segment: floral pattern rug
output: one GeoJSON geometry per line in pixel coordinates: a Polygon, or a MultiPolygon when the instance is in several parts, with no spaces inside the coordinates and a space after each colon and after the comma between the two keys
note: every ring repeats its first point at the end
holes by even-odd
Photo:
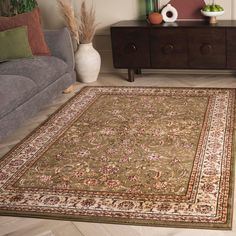
{"type": "Polygon", "coordinates": [[[86,87],[64,105],[45,122],[0,160],[0,215],[7,215],[113,223],[149,225],[153,226],[205,228],[211,229],[224,228],[230,228],[232,220],[233,156],[233,139],[235,108],[235,89],[172,88],[118,87],[86,87]]]}

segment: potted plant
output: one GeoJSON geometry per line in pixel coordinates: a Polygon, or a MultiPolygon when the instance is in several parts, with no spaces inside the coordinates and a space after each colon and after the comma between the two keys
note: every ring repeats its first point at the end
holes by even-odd
{"type": "Polygon", "coordinates": [[[23,13],[32,11],[34,8],[38,6],[37,1],[35,0],[11,0],[11,4],[13,9],[13,12],[16,14],[21,14],[23,13]]]}
{"type": "Polygon", "coordinates": [[[70,30],[72,35],[77,43],[78,48],[75,54],[75,58],[76,70],[78,77],[81,82],[88,83],[93,82],[97,80],[100,69],[101,63],[101,58],[98,52],[94,48],[92,43],[96,30],[95,16],[95,12],[93,8],[88,9],[84,1],[82,2],[81,7],[79,14],[79,19],[76,17],[70,0],[58,0],[60,6],[66,22],[67,26],[70,30]]]}
{"type": "Polygon", "coordinates": [[[2,16],[6,17],[11,16],[11,7],[12,9],[10,2],[10,0],[1,0],[0,3],[0,16],[2,16]]]}
{"type": "Polygon", "coordinates": [[[38,4],[36,0],[0,0],[0,16],[12,16],[23,13],[32,11],[34,8],[38,6],[38,4]]]}
{"type": "Polygon", "coordinates": [[[23,13],[32,11],[34,8],[38,6],[37,1],[35,0],[1,0],[0,3],[0,15],[3,16],[7,16],[7,17],[16,15],[17,14],[21,14],[23,13]]]}

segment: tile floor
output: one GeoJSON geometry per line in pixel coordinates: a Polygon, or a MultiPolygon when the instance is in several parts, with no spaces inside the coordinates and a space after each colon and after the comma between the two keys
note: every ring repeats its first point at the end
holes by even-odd
{"type": "MultiPolygon", "coordinates": [[[[0,236],[69,236],[152,236],[192,236],[196,235],[213,236],[231,236],[236,235],[236,209],[234,209],[234,215],[233,230],[229,231],[190,229],[151,227],[105,224],[62,221],[24,218],[12,217],[0,217],[0,236]]],[[[190,75],[160,74],[146,74],[136,76],[135,82],[131,83],[126,80],[126,74],[101,74],[97,82],[87,85],[90,86],[146,86],[169,87],[205,87],[236,88],[236,75],[229,74],[223,75],[225,74],[205,75],[207,74],[198,75],[194,74],[190,75]]],[[[22,139],[42,122],[59,107],[86,84],[77,83],[75,87],[75,92],[68,94],[63,94],[46,106],[38,113],[33,117],[27,121],[7,139],[0,143],[0,158],[6,153],[17,143],[22,139]]]]}

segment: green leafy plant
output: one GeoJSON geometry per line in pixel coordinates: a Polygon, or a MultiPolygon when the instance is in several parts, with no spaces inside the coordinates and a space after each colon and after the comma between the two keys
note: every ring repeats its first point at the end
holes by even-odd
{"type": "Polygon", "coordinates": [[[34,8],[38,6],[37,1],[35,0],[11,0],[11,3],[14,14],[19,14],[32,11],[34,8]]]}
{"type": "Polygon", "coordinates": [[[23,13],[32,11],[34,8],[38,6],[37,1],[35,0],[0,0],[0,16],[14,16],[14,15],[23,13]]]}

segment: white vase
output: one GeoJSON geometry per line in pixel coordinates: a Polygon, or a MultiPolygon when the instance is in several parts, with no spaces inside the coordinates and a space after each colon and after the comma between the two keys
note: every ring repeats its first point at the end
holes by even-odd
{"type": "Polygon", "coordinates": [[[85,83],[89,83],[93,82],[97,80],[101,65],[101,58],[99,53],[94,48],[92,43],[87,43],[89,44],[80,44],[75,54],[75,66],[79,81],[85,83]]]}

